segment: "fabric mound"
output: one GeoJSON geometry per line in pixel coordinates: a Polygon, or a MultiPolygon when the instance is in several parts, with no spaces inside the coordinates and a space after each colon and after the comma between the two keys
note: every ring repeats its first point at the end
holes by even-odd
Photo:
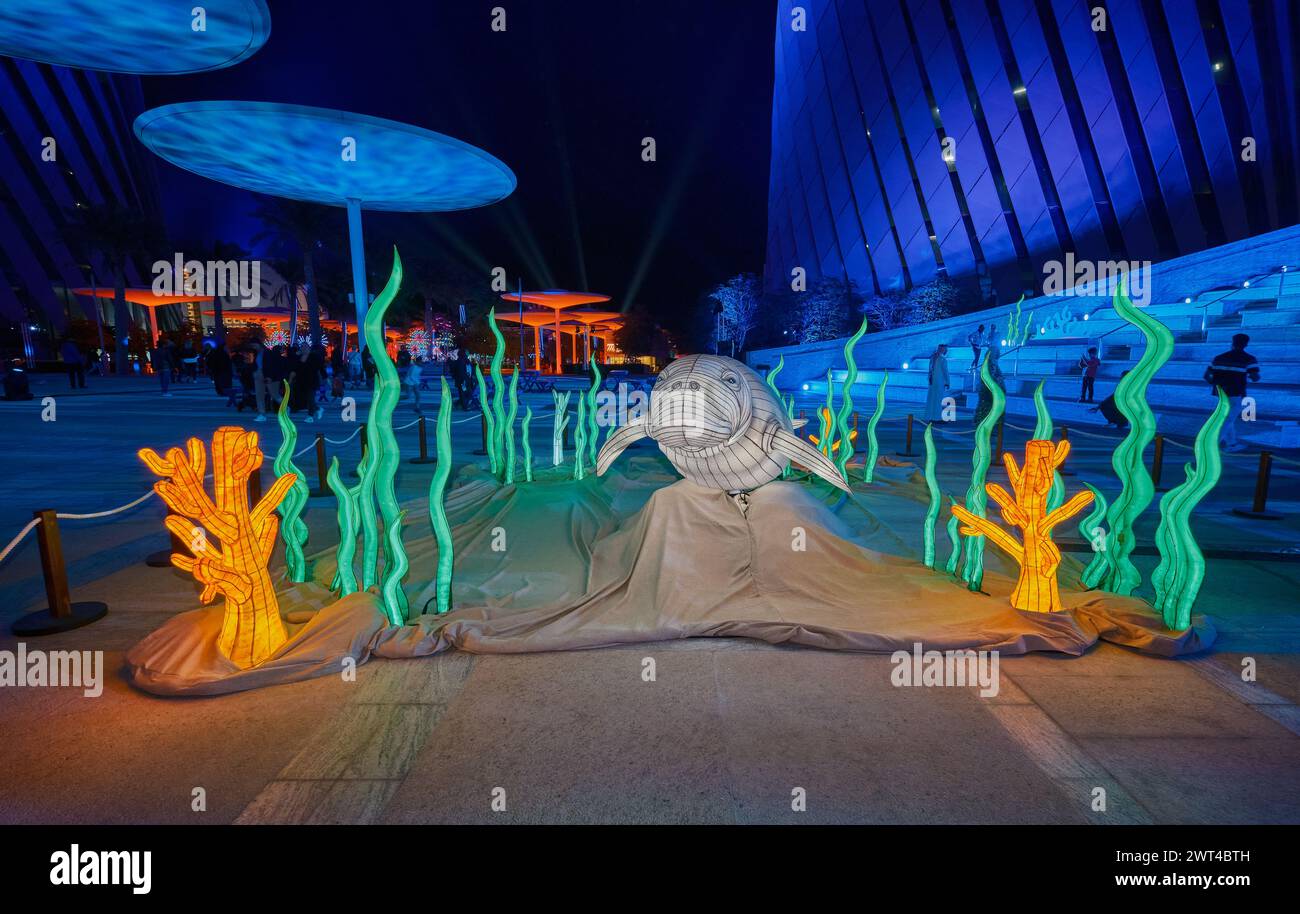
{"type": "MultiPolygon", "coordinates": [[[[1145,601],[1070,588],[1078,579],[1078,562],[1061,565],[1064,613],[1022,613],[1008,604],[1016,570],[991,547],[986,550],[985,593],[973,593],[947,575],[921,566],[910,539],[920,539],[917,475],[912,464],[882,470],[878,482],[847,500],[820,484],[774,481],[741,498],[678,479],[659,458],[635,456],[601,479],[540,478],[530,485],[502,486],[471,466],[446,499],[456,550],[452,613],[416,616],[405,627],[386,626],[376,596],[362,592],[335,602],[324,585],[333,576],[332,550],[316,560],[316,583],[292,586],[281,595],[281,610],[297,619],[304,607],[324,605],[268,662],[241,672],[216,651],[220,606],[181,614],[141,641],[127,656],[128,679],[140,688],[160,694],[217,694],[338,672],[346,661],[424,656],[455,649],[488,654],[577,649],[694,637],[742,637],[835,650],[890,652],[921,646],[926,650],[1054,651],[1078,656],[1102,639],[1158,656],[1174,657],[1207,649],[1216,637],[1210,622],[1200,619],[1186,632],[1169,631],[1145,601]]],[[[407,549],[412,568],[407,590],[415,614],[433,598],[437,547],[432,536],[408,520],[407,549]]],[[[413,502],[408,518],[424,515],[413,502]]]]}

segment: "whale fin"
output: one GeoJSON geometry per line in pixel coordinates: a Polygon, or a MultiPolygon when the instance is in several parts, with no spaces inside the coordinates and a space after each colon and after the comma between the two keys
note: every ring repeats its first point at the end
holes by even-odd
{"type": "Polygon", "coordinates": [[[597,455],[596,468],[597,476],[603,476],[615,459],[629,446],[637,441],[647,437],[647,424],[644,416],[640,416],[618,429],[607,438],[597,455]]]}
{"type": "Polygon", "coordinates": [[[840,474],[836,466],[820,451],[804,440],[781,428],[778,423],[772,422],[767,431],[768,449],[802,465],[829,483],[846,492],[851,493],[851,489],[840,474]]]}
{"type": "Polygon", "coordinates": [[[792,424],[794,429],[797,430],[803,427],[807,424],[809,420],[805,418],[801,418],[799,419],[793,419],[792,424]]]}

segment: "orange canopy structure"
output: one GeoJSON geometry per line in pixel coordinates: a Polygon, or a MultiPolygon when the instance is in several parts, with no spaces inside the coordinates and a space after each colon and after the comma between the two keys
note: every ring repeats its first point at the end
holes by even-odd
{"type": "MultiPolygon", "coordinates": [[[[502,295],[503,300],[515,303],[525,303],[549,309],[553,312],[553,322],[556,348],[554,369],[557,374],[562,373],[563,369],[561,346],[561,323],[560,312],[566,309],[609,301],[611,297],[598,293],[555,290],[507,293],[502,295]]],[[[535,329],[538,345],[535,366],[540,371],[540,325],[535,329]]],[[[519,322],[517,313],[514,321],[519,322]]]]}
{"type": "MultiPolygon", "coordinates": [[[[126,288],[123,295],[127,302],[147,308],[150,320],[151,346],[157,343],[158,335],[155,308],[176,304],[196,303],[210,300],[211,296],[203,295],[157,295],[152,288],[126,288]]],[[[116,295],[114,288],[104,287],[86,287],[72,290],[74,294],[92,297],[115,299],[116,295]]]]}
{"type": "Polygon", "coordinates": [[[608,332],[623,326],[625,317],[619,312],[590,309],[575,309],[565,312],[566,319],[583,324],[586,355],[588,361],[591,357],[591,337],[594,333],[597,338],[608,344],[608,332]]]}

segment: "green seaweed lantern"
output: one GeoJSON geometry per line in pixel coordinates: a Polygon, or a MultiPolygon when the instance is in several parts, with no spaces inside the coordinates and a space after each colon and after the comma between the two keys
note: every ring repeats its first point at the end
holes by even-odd
{"type": "Polygon", "coordinates": [[[1144,452],[1155,436],[1156,419],[1146,400],[1146,392],[1151,379],[1172,355],[1175,339],[1167,327],[1134,305],[1127,295],[1127,283],[1122,281],[1114,295],[1113,306],[1117,313],[1140,330],[1145,340],[1145,349],[1134,368],[1121,378],[1114,392],[1115,403],[1129,423],[1129,432],[1112,453],[1112,465],[1122,489],[1110,506],[1107,518],[1110,533],[1107,544],[1109,570],[1103,585],[1105,590],[1122,595],[1131,595],[1141,582],[1142,576],[1130,557],[1136,545],[1135,522],[1154,498],[1154,486],[1144,462],[1144,452]]]}
{"type": "Polygon", "coordinates": [[[776,384],[776,379],[784,367],[784,355],[781,355],[775,368],[772,368],[766,375],[764,380],[766,384],[776,398],[778,402],[783,402],[783,398],[776,384]]]}
{"type": "MultiPolygon", "coordinates": [[[[956,515],[951,513],[946,526],[946,532],[950,542],[950,554],[945,566],[946,572],[950,575],[957,575],[961,559],[963,546],[963,538],[959,533],[960,523],[956,515]]],[[[957,503],[950,493],[948,499],[951,507],[957,503]]]]}
{"type": "Polygon", "coordinates": [[[1184,464],[1186,480],[1166,493],[1160,503],[1161,520],[1155,535],[1155,544],[1161,559],[1152,574],[1156,610],[1161,610],[1166,628],[1182,631],[1191,625],[1191,611],[1204,579],[1205,561],[1191,528],[1191,512],[1217,483],[1222,467],[1217,438],[1232,405],[1222,389],[1215,388],[1219,402],[1198,433],[1194,443],[1195,465],[1184,464]]]}
{"type": "MultiPolygon", "coordinates": [[[[972,473],[966,497],[965,509],[978,518],[985,518],[987,501],[985,485],[991,458],[991,434],[1004,413],[1005,396],[1000,387],[991,379],[986,358],[980,365],[980,379],[990,391],[992,399],[990,410],[975,430],[972,458],[972,473]]],[[[970,535],[965,548],[965,559],[962,569],[962,577],[971,591],[978,592],[982,586],[985,540],[982,534],[970,535]]]]}
{"type": "MultiPolygon", "coordinates": [[[[854,443],[849,426],[853,406],[852,389],[858,375],[856,360],[854,354],[854,348],[868,330],[868,323],[865,317],[856,333],[847,340],[843,349],[846,367],[841,406],[836,417],[836,430],[839,441],[838,452],[834,459],[840,474],[845,480],[849,480],[848,464],[854,453],[854,443]]],[[[869,464],[866,470],[866,478],[870,482],[871,468],[869,464]]]]}
{"type": "MultiPolygon", "coordinates": [[[[490,362],[490,376],[492,384],[491,402],[492,420],[489,430],[493,433],[496,453],[498,460],[498,468],[504,462],[506,433],[504,404],[505,388],[502,371],[502,367],[506,348],[505,340],[497,324],[494,308],[489,311],[488,324],[495,341],[495,349],[490,362]]],[[[485,400],[483,407],[487,408],[488,404],[485,400]]]]}
{"type": "Polygon", "coordinates": [[[1021,307],[1024,300],[1023,293],[1015,304],[1015,310],[1008,313],[1007,342],[1010,346],[1014,347],[1017,342],[1022,314],[1021,307]]]}
{"type": "Polygon", "coordinates": [[[523,452],[523,462],[525,481],[531,483],[533,479],[533,456],[529,438],[532,415],[531,407],[528,406],[521,424],[521,441],[523,452]]]}
{"type": "MultiPolygon", "coordinates": [[[[584,439],[587,450],[586,463],[594,468],[596,464],[599,434],[597,399],[602,384],[602,375],[593,355],[589,361],[594,376],[592,385],[585,395],[585,415],[587,427],[584,439]]],[[[581,404],[580,404],[579,425],[583,422],[581,404]]]]}
{"type": "Polygon", "coordinates": [[[496,429],[497,425],[486,389],[486,382],[480,366],[476,364],[475,369],[476,380],[481,408],[485,425],[485,447],[489,461],[489,470],[494,476],[499,472],[499,463],[497,434],[496,429]]]}
{"type": "MultiPolygon", "coordinates": [[[[1045,382],[1041,380],[1034,391],[1034,401],[1036,413],[1036,423],[1032,436],[1033,440],[1050,440],[1053,435],[1053,423],[1045,401],[1043,389],[1045,382]]],[[[1065,484],[1058,470],[1054,472],[1052,485],[1047,497],[1046,508],[1049,513],[1065,501],[1065,484]]]]}
{"type": "Polygon", "coordinates": [[[561,392],[553,390],[552,393],[554,406],[552,436],[552,466],[560,466],[563,462],[564,456],[564,433],[569,421],[568,406],[571,394],[570,392],[561,392]]]}
{"type": "Polygon", "coordinates": [[[834,452],[834,422],[833,418],[835,414],[834,403],[834,385],[832,371],[828,369],[826,376],[827,395],[825,405],[819,415],[820,419],[820,429],[819,442],[821,451],[829,458],[834,452]]]}
{"type": "Polygon", "coordinates": [[[927,423],[924,434],[925,452],[924,475],[929,495],[929,502],[923,528],[923,564],[928,568],[934,569],[935,564],[935,528],[941,505],[941,495],[936,476],[937,457],[934,444],[931,424],[927,423]]]}
{"type": "Polygon", "coordinates": [[[429,519],[438,545],[438,556],[436,586],[436,612],[443,615],[451,609],[451,588],[454,564],[454,546],[450,527],[444,505],[444,497],[452,466],[451,425],[451,393],[447,380],[444,376],[441,382],[441,397],[436,424],[436,447],[437,461],[429,492],[429,519]]]}
{"type": "Polygon", "coordinates": [[[308,527],[301,517],[309,496],[304,473],[293,463],[293,453],[298,437],[296,427],[289,415],[290,387],[287,380],[284,384],[284,395],[277,412],[277,419],[282,435],[282,441],[274,459],[273,468],[277,479],[291,473],[297,478],[276,509],[281,516],[280,535],[283,542],[287,577],[293,583],[304,583],[307,579],[307,563],[304,556],[304,547],[308,540],[308,527]]]}
{"type": "Polygon", "coordinates": [[[864,465],[864,482],[872,483],[879,453],[879,444],[876,430],[885,410],[885,400],[889,374],[886,370],[876,393],[876,400],[875,407],[866,427],[868,446],[867,454],[864,465]]]}
{"type": "Polygon", "coordinates": [[[577,402],[577,412],[574,437],[575,441],[575,457],[573,475],[573,480],[581,480],[585,478],[584,462],[587,440],[586,401],[585,397],[578,397],[577,402]]]}
{"type": "Polygon", "coordinates": [[[336,572],[330,588],[342,597],[358,591],[358,583],[353,565],[358,531],[358,502],[360,485],[349,488],[343,482],[340,474],[338,457],[334,456],[327,472],[327,483],[336,496],[337,506],[336,510],[339,533],[339,542],[336,548],[336,572]]]}
{"type": "Polygon", "coordinates": [[[516,369],[512,374],[508,392],[509,410],[504,419],[504,447],[502,453],[504,465],[504,483],[513,484],[515,480],[515,466],[516,442],[514,426],[518,410],[518,395],[517,390],[520,370],[516,369]]]}
{"type": "Polygon", "coordinates": [[[1094,486],[1086,482],[1084,484],[1093,496],[1093,510],[1083,518],[1078,527],[1080,536],[1092,545],[1093,557],[1081,575],[1081,583],[1085,589],[1092,589],[1098,586],[1109,567],[1108,554],[1106,546],[1106,535],[1102,522],[1106,515],[1108,504],[1103,494],[1094,486]]]}
{"type": "MultiPolygon", "coordinates": [[[[392,425],[392,416],[400,398],[401,384],[395,365],[387,352],[383,319],[401,287],[402,263],[395,248],[393,267],[388,281],[366,314],[364,325],[365,340],[372,353],[376,370],[375,390],[368,414],[366,429],[368,450],[373,462],[374,478],[373,491],[384,526],[384,566],[380,592],[385,614],[392,624],[400,625],[406,622],[407,601],[400,583],[409,567],[402,542],[402,513],[396,496],[395,479],[400,462],[400,453],[392,425]]],[[[363,507],[367,495],[362,491],[363,507]]]]}

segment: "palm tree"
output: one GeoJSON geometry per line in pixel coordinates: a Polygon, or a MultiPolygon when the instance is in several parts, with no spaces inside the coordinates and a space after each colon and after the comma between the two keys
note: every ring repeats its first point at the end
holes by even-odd
{"type": "Polygon", "coordinates": [[[130,333],[131,318],[125,296],[126,265],[137,256],[155,253],[165,242],[164,232],[159,224],[151,217],[126,208],[113,199],[102,204],[78,207],[70,216],[71,230],[81,244],[98,252],[110,270],[114,281],[115,371],[121,373],[126,370],[130,333]]]}
{"type": "Polygon", "coordinates": [[[295,246],[301,254],[303,266],[302,273],[307,287],[308,301],[309,335],[314,340],[320,339],[320,313],[313,252],[326,238],[337,234],[334,215],[329,208],[318,204],[281,198],[272,198],[256,207],[254,215],[265,227],[253,240],[258,243],[265,239],[271,239],[274,247],[295,246]]]}
{"type": "MultiPolygon", "coordinates": [[[[217,239],[210,244],[202,247],[201,254],[197,259],[208,261],[238,261],[246,258],[250,255],[243,247],[235,243],[217,239]]],[[[225,340],[226,334],[224,319],[222,295],[216,294],[215,286],[212,300],[214,316],[214,336],[219,346],[225,340]]]]}

